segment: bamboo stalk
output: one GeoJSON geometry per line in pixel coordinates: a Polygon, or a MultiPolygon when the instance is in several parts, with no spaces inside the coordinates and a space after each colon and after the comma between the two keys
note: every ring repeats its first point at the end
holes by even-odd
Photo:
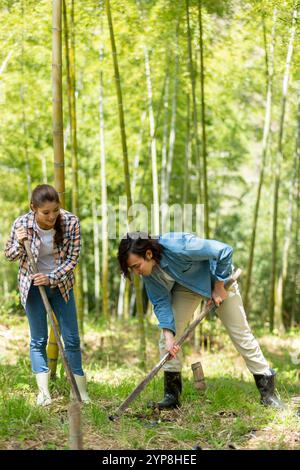
{"type": "Polygon", "coordinates": [[[282,322],[280,316],[276,310],[277,314],[275,318],[275,290],[277,270],[278,233],[278,202],[281,177],[281,168],[283,157],[283,138],[285,117],[289,77],[290,75],[290,68],[294,45],[294,41],[296,33],[298,10],[296,5],[293,14],[291,28],[286,59],[285,70],[282,85],[282,92],[281,109],[278,142],[278,147],[276,157],[276,162],[273,198],[273,215],[272,238],[272,261],[271,276],[269,298],[269,310],[270,330],[272,333],[275,323],[278,328],[282,322]]]}
{"type": "MultiPolygon", "coordinates": [[[[114,70],[116,90],[117,94],[119,118],[121,139],[123,156],[123,162],[126,194],[127,200],[127,223],[129,227],[132,218],[128,212],[131,208],[132,204],[132,199],[130,181],[130,176],[128,160],[128,154],[126,134],[122,92],[120,76],[117,55],[111,11],[109,0],[105,0],[108,23],[109,28],[112,51],[114,70]]],[[[144,367],[146,363],[146,343],[142,297],[140,282],[139,276],[135,275],[133,280],[136,294],[136,302],[137,316],[139,324],[141,364],[144,367]]]]}
{"type": "MultiPolygon", "coordinates": [[[[104,318],[109,322],[110,319],[109,314],[109,260],[108,237],[108,221],[107,190],[106,167],[105,136],[104,138],[104,96],[103,73],[104,45],[102,41],[101,41],[99,53],[100,67],[99,99],[100,136],[100,164],[101,186],[101,211],[102,221],[101,225],[102,247],[102,264],[101,268],[102,278],[102,313],[104,318]]],[[[104,6],[101,0],[101,37],[103,37],[103,18],[102,11],[104,6]]]]}
{"type": "Polygon", "coordinates": [[[198,0],[198,19],[199,25],[200,47],[200,73],[201,95],[201,114],[202,136],[202,157],[203,179],[203,191],[204,213],[204,222],[205,236],[208,240],[209,236],[209,200],[208,187],[207,164],[207,148],[206,125],[205,102],[205,78],[203,46],[203,34],[202,11],[202,0],[198,0]]]}
{"type": "MultiPolygon", "coordinates": [[[[52,5],[52,99],[53,103],[52,110],[53,132],[54,169],[54,175],[55,187],[59,195],[61,206],[65,207],[65,185],[64,162],[63,122],[62,80],[62,41],[61,37],[62,21],[62,0],[53,0],[52,5]]],[[[51,326],[47,351],[52,378],[56,373],[58,353],[58,349],[56,342],[55,334],[51,326]]],[[[55,317],[54,323],[57,328],[58,323],[55,317]]]]}
{"type": "Polygon", "coordinates": [[[195,144],[196,158],[196,164],[198,171],[198,185],[197,198],[200,203],[204,202],[203,201],[202,184],[202,174],[200,149],[200,145],[198,133],[198,115],[197,111],[196,90],[196,78],[195,69],[193,64],[192,47],[192,43],[190,23],[189,4],[189,0],[186,0],[186,7],[187,29],[188,51],[188,69],[190,77],[191,82],[193,111],[193,135],[195,144]]]}
{"type": "Polygon", "coordinates": [[[248,311],[250,304],[249,297],[250,299],[250,294],[254,256],[257,226],[261,196],[264,179],[266,161],[271,123],[271,111],[273,88],[274,60],[275,37],[276,33],[277,9],[274,7],[273,16],[273,22],[270,47],[270,51],[268,55],[265,34],[265,26],[263,30],[265,45],[265,52],[267,68],[267,89],[265,109],[264,125],[262,143],[262,148],[261,165],[258,185],[257,188],[256,198],[253,217],[251,238],[250,242],[249,259],[247,267],[245,283],[244,306],[246,311],[248,311]]]}
{"type": "Polygon", "coordinates": [[[62,42],[61,38],[62,22],[62,0],[53,0],[52,33],[52,85],[53,107],[53,136],[54,158],[54,173],[55,187],[58,193],[62,207],[65,207],[65,190],[64,159],[63,130],[63,111],[62,88],[62,42]]]}

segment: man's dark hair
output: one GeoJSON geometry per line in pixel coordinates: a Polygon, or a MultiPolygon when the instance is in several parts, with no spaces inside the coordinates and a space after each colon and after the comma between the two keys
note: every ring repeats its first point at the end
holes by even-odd
{"type": "Polygon", "coordinates": [[[127,263],[128,258],[130,254],[135,254],[144,258],[146,258],[146,252],[151,249],[153,256],[153,258],[158,264],[162,257],[163,247],[159,243],[157,238],[153,238],[148,234],[144,232],[130,232],[125,235],[122,239],[119,246],[118,253],[118,259],[121,270],[125,277],[130,278],[130,274],[127,263]]]}

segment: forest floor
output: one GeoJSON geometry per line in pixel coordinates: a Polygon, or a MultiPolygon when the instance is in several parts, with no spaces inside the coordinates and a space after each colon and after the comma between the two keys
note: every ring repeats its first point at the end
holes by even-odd
{"type": "MultiPolygon", "coordinates": [[[[163,384],[163,373],[159,373],[119,420],[111,422],[108,418],[147,373],[139,367],[137,324],[132,321],[125,325],[116,323],[113,328],[105,329],[88,323],[85,328],[83,358],[88,380],[88,390],[93,404],[84,405],[82,413],[83,422],[82,429],[85,449],[159,449],[163,450],[200,448],[207,449],[300,449],[300,420],[294,416],[300,400],[300,337],[297,332],[279,335],[271,335],[256,331],[260,343],[267,358],[278,373],[277,389],[287,408],[279,411],[263,407],[259,403],[259,396],[252,377],[218,321],[213,321],[215,338],[209,350],[196,355],[191,341],[185,347],[184,383],[181,408],[160,413],[147,407],[147,402],[162,398],[163,384]],[[206,390],[200,393],[194,387],[190,365],[200,359],[206,376],[206,390]]],[[[22,315],[2,316],[0,323],[0,449],[68,449],[68,414],[69,392],[62,366],[58,366],[57,379],[51,383],[52,404],[45,408],[35,407],[37,387],[30,368],[29,355],[29,336],[26,318],[22,315]]],[[[158,362],[158,327],[151,323],[147,323],[147,372],[158,362]]]]}

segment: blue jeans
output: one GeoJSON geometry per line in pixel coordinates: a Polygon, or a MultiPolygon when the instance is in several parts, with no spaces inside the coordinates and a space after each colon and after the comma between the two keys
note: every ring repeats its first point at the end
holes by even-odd
{"type": "MultiPolygon", "coordinates": [[[[59,288],[52,288],[44,286],[51,306],[54,312],[59,324],[65,348],[65,352],[71,369],[74,374],[83,376],[80,342],[73,289],[70,292],[70,297],[68,302],[66,303],[61,294],[59,288]]],[[[48,337],[47,314],[39,290],[37,286],[31,285],[26,304],[26,312],[29,322],[31,336],[30,349],[30,354],[32,370],[35,373],[47,372],[49,370],[46,349],[48,337]]]]}

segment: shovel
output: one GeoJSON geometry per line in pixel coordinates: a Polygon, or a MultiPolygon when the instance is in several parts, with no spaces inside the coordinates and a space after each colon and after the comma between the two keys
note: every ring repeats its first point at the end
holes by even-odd
{"type": "MultiPolygon", "coordinates": [[[[72,390],[73,397],[75,397],[75,401],[71,403],[69,409],[70,431],[69,437],[70,439],[70,446],[71,450],[78,450],[82,449],[82,436],[80,431],[81,417],[81,407],[80,403],[82,402],[79,390],[72,371],[68,362],[58,331],[55,321],[54,315],[44,287],[45,286],[38,286],[41,297],[43,302],[51,325],[54,333],[55,337],[61,356],[65,371],[72,390]]],[[[24,238],[24,246],[32,268],[33,274],[37,274],[38,270],[32,254],[29,241],[24,238]]]]}

